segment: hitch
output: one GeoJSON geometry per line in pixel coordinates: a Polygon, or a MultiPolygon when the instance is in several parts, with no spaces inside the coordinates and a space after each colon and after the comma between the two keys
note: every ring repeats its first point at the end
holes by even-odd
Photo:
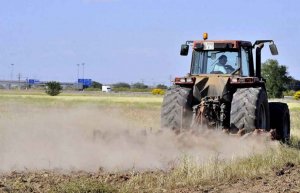
{"type": "Polygon", "coordinates": [[[223,129],[224,127],[224,123],[226,116],[225,110],[226,108],[226,104],[221,102],[221,98],[219,96],[215,97],[211,97],[205,96],[207,97],[202,98],[200,104],[193,106],[193,116],[192,127],[203,126],[208,126],[208,128],[212,129],[216,128],[217,129],[223,129]]]}

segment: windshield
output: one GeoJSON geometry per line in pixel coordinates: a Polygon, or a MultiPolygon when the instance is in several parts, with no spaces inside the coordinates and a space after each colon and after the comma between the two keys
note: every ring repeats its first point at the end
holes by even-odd
{"type": "Polygon", "coordinates": [[[230,74],[239,68],[239,55],[238,50],[227,51],[198,51],[194,50],[193,52],[191,70],[191,74],[230,74]]]}

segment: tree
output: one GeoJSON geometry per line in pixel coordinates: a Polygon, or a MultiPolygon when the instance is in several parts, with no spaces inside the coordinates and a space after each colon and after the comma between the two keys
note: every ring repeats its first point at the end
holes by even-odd
{"type": "Polygon", "coordinates": [[[149,87],[143,83],[139,82],[132,84],[132,87],[138,89],[145,89],[149,87]]]}
{"type": "Polygon", "coordinates": [[[168,87],[167,86],[162,84],[159,84],[155,87],[158,89],[167,89],[168,87]]]}
{"type": "Polygon", "coordinates": [[[102,84],[98,82],[94,81],[92,81],[92,83],[91,87],[93,88],[97,88],[102,89],[102,84]]]}
{"type": "Polygon", "coordinates": [[[46,85],[46,91],[45,91],[48,95],[53,96],[55,96],[61,93],[62,88],[60,83],[55,81],[49,81],[51,82],[47,82],[46,85]]]}
{"type": "Polygon", "coordinates": [[[283,65],[279,65],[278,60],[268,59],[267,61],[262,64],[262,75],[266,80],[266,87],[268,94],[269,97],[274,98],[282,98],[283,96],[283,91],[287,90],[291,77],[288,76],[287,67],[283,65]]]}
{"type": "Polygon", "coordinates": [[[296,91],[300,90],[300,80],[297,80],[293,78],[292,77],[289,85],[289,89],[292,90],[296,91]]]}
{"type": "Polygon", "coordinates": [[[130,88],[130,85],[128,83],[120,82],[118,83],[113,84],[113,87],[116,88],[130,88]]]}

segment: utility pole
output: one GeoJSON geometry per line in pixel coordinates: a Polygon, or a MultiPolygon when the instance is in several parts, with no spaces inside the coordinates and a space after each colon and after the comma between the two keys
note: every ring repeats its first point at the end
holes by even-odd
{"type": "Polygon", "coordinates": [[[13,78],[14,64],[11,64],[11,71],[10,78],[9,89],[11,89],[11,87],[13,79],[13,78]]]}
{"type": "Polygon", "coordinates": [[[77,88],[79,91],[79,72],[80,64],[77,64],[77,88]]]}
{"type": "Polygon", "coordinates": [[[14,64],[11,64],[11,77],[10,78],[12,82],[13,79],[13,74],[14,68],[14,64]]]}
{"type": "Polygon", "coordinates": [[[169,77],[170,83],[170,87],[172,85],[172,81],[173,81],[172,75],[170,75],[169,77]]]}
{"type": "Polygon", "coordinates": [[[26,78],[25,76],[26,83],[25,87],[26,85],[26,90],[28,90],[29,86],[29,82],[27,81],[29,81],[27,76],[26,78]]]}
{"type": "Polygon", "coordinates": [[[85,70],[84,72],[85,68],[84,70],[85,63],[82,63],[83,68],[82,71],[82,77],[84,80],[84,74],[85,70]]]}
{"type": "Polygon", "coordinates": [[[83,90],[84,88],[85,83],[84,76],[84,69],[85,63],[82,63],[83,68],[82,71],[83,85],[83,90]]]}
{"type": "Polygon", "coordinates": [[[21,87],[21,81],[20,83],[21,79],[21,75],[22,74],[18,73],[18,87],[20,91],[21,87]]]}

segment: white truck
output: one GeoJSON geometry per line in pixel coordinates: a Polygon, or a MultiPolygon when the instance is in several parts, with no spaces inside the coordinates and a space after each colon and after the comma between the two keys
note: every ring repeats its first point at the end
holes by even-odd
{"type": "Polygon", "coordinates": [[[107,93],[111,92],[111,86],[104,86],[103,84],[102,88],[102,92],[107,92],[107,93]]]}

